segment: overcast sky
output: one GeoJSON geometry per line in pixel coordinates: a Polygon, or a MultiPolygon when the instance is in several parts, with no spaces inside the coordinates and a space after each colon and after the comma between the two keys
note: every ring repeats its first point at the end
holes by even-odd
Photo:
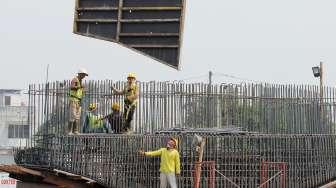
{"type": "Polygon", "coordinates": [[[336,0],[225,0],[187,0],[187,9],[182,53],[181,70],[178,71],[116,44],[74,35],[72,31],[74,6],[75,0],[55,0],[51,1],[43,0],[1,0],[0,9],[0,88],[27,88],[29,83],[39,83],[45,81],[47,64],[50,64],[49,80],[59,80],[70,79],[80,66],[89,69],[90,79],[109,79],[118,80],[125,79],[127,72],[136,72],[139,80],[175,80],[182,79],[189,82],[198,81],[207,81],[208,70],[215,71],[214,82],[242,82],[243,80],[229,78],[224,75],[230,75],[244,79],[264,82],[279,83],[318,84],[318,80],[312,76],[311,66],[317,65],[321,61],[325,62],[325,83],[332,87],[336,80],[336,0]]]}

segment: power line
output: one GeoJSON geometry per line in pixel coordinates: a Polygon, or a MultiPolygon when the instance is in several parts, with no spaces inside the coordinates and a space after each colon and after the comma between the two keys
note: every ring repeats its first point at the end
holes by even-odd
{"type": "Polygon", "coordinates": [[[186,77],[188,78],[181,79],[181,81],[192,80],[201,78],[206,77],[207,79],[208,75],[206,74],[197,76],[190,77],[186,77]]]}
{"type": "Polygon", "coordinates": [[[207,78],[208,76],[208,74],[203,74],[201,75],[188,77],[181,79],[170,80],[166,82],[173,81],[178,81],[176,82],[181,81],[193,80],[201,78],[207,78]]]}
{"type": "Polygon", "coordinates": [[[214,72],[212,73],[216,76],[220,76],[234,79],[239,80],[252,82],[259,83],[263,83],[260,81],[258,81],[250,79],[240,77],[236,76],[223,73],[218,72],[214,72]]]}

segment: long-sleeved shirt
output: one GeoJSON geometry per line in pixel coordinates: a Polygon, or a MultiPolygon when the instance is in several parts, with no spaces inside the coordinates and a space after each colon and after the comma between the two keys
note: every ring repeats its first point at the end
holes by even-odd
{"type": "Polygon", "coordinates": [[[160,148],[160,149],[155,151],[145,152],[145,155],[148,156],[160,156],[160,172],[165,173],[173,173],[180,174],[180,157],[178,152],[176,149],[172,149],[168,150],[167,148],[160,148]]]}
{"type": "Polygon", "coordinates": [[[89,112],[88,111],[85,117],[83,128],[82,132],[85,133],[108,133],[108,128],[107,128],[105,123],[101,120],[98,120],[101,116],[95,113],[89,112]]]}
{"type": "Polygon", "coordinates": [[[122,130],[122,114],[119,112],[114,111],[114,112],[106,116],[106,118],[107,118],[111,128],[114,133],[120,133],[122,130]]]}

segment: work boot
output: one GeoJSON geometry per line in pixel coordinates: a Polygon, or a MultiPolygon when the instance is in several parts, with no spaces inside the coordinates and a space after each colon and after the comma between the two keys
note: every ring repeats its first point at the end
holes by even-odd
{"type": "Polygon", "coordinates": [[[129,135],[133,133],[132,129],[130,128],[125,128],[123,134],[129,135]]]}
{"type": "Polygon", "coordinates": [[[74,125],[73,128],[73,132],[75,135],[79,134],[79,121],[75,121],[73,125],[74,125]]]}
{"type": "Polygon", "coordinates": [[[128,135],[134,134],[132,133],[134,132],[130,129],[128,129],[126,133],[128,135]]]}
{"type": "Polygon", "coordinates": [[[72,133],[73,129],[73,122],[69,122],[68,127],[68,135],[73,135],[73,131],[72,133]]]}

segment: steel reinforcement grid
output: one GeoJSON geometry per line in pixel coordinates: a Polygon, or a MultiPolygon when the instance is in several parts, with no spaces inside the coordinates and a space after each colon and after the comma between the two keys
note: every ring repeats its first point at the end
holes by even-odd
{"type": "MultiPolygon", "coordinates": [[[[201,182],[201,187],[287,187],[300,188],[315,187],[336,177],[336,154],[335,147],[336,135],[225,135],[219,136],[203,135],[206,140],[203,161],[213,162],[215,166],[202,165],[201,182]],[[286,168],[277,168],[276,164],[282,165],[286,168]],[[213,186],[208,185],[212,179],[213,186]]],[[[158,157],[145,157],[139,154],[139,150],[151,151],[164,147],[170,135],[78,135],[76,136],[57,136],[45,140],[33,148],[18,151],[16,155],[16,162],[23,165],[43,167],[53,169],[57,169],[88,177],[107,187],[159,187],[159,169],[160,162],[158,157]]],[[[181,175],[177,178],[179,187],[194,187],[195,169],[198,154],[192,142],[193,135],[180,135],[175,135],[179,141],[178,149],[181,160],[181,175]]]]}
{"type": "MultiPolygon", "coordinates": [[[[150,82],[146,83],[138,83],[140,94],[132,126],[135,133],[153,133],[157,131],[175,127],[188,128],[222,128],[235,127],[245,131],[272,134],[328,134],[335,133],[335,123],[336,115],[334,110],[336,106],[335,97],[336,92],[334,88],[325,87],[323,99],[319,94],[319,88],[315,86],[273,85],[267,84],[213,85],[202,83],[193,84],[161,82],[150,82]]],[[[63,135],[67,125],[69,113],[69,102],[68,98],[69,92],[69,81],[29,86],[29,125],[31,125],[31,134],[50,135],[63,135]]],[[[118,102],[123,110],[124,96],[111,93],[111,87],[114,86],[119,89],[124,89],[125,82],[101,81],[89,81],[84,84],[85,88],[85,94],[81,104],[83,117],[90,103],[97,103],[99,114],[106,115],[111,112],[111,103],[118,102]]]]}
{"type": "MultiPolygon", "coordinates": [[[[15,156],[17,164],[59,169],[88,177],[108,187],[158,187],[159,159],[139,156],[137,152],[139,149],[152,150],[163,147],[169,135],[174,134],[180,138],[179,149],[182,161],[182,173],[178,180],[180,187],[192,187],[195,176],[196,155],[191,141],[193,136],[185,131],[191,129],[205,129],[206,144],[204,156],[204,165],[202,162],[201,187],[315,187],[335,178],[335,153],[334,149],[335,139],[335,88],[323,87],[324,95],[320,96],[320,89],[315,86],[306,86],[259,84],[227,84],[211,85],[203,83],[188,84],[179,82],[158,82],[138,83],[140,94],[138,103],[132,124],[134,135],[103,134],[82,134],[74,136],[67,136],[65,131],[69,116],[68,107],[69,81],[29,85],[29,102],[28,123],[30,127],[30,135],[25,149],[18,149],[15,156]],[[221,132],[220,129],[233,130],[221,132]],[[170,131],[174,129],[183,131],[170,131]]],[[[111,112],[111,103],[120,102],[122,110],[124,96],[111,93],[111,85],[123,90],[125,82],[104,81],[85,81],[85,93],[82,104],[82,118],[89,103],[96,103],[100,114],[105,115],[111,112]]]]}

